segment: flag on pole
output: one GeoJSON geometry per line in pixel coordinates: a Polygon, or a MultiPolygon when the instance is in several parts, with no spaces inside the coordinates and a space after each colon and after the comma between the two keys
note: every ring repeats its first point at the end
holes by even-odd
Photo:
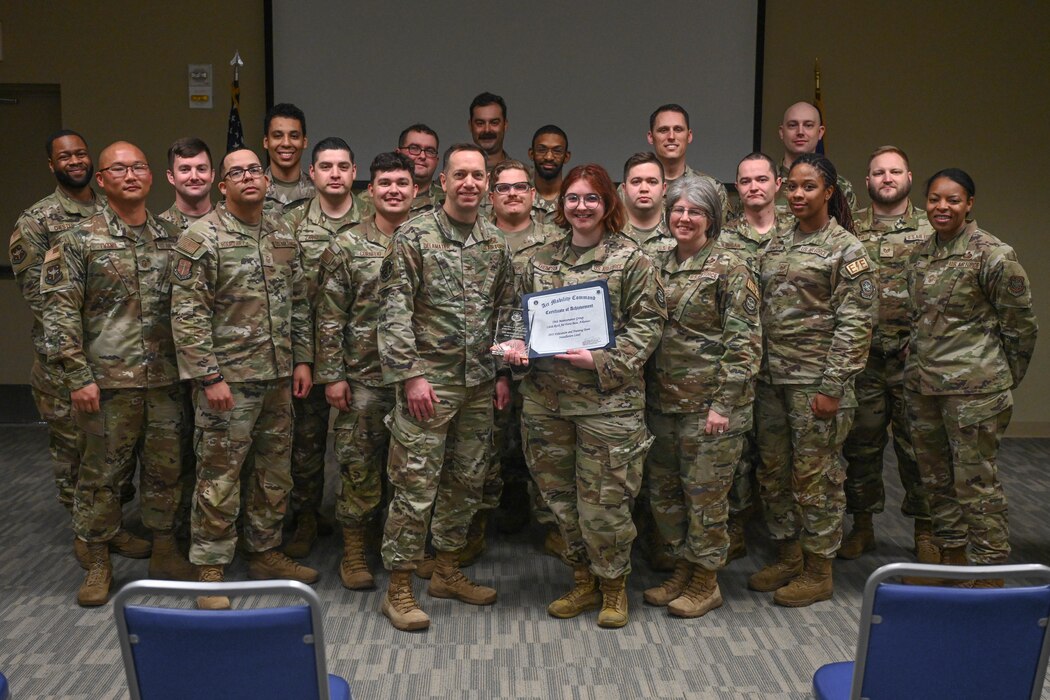
{"type": "Polygon", "coordinates": [[[234,68],[234,76],[231,88],[231,104],[228,122],[228,126],[226,150],[227,153],[236,150],[245,148],[243,128],[240,118],[239,111],[239,69],[243,62],[238,50],[230,63],[234,68]]]}
{"type": "MultiPolygon", "coordinates": [[[[821,84],[821,76],[819,59],[815,59],[814,76],[815,84],[814,105],[820,114],[821,124],[825,126],[825,134],[826,132],[826,121],[824,117],[825,113],[822,97],[821,84]]],[[[816,153],[823,155],[825,151],[824,137],[820,137],[816,149],[816,153]]]]}

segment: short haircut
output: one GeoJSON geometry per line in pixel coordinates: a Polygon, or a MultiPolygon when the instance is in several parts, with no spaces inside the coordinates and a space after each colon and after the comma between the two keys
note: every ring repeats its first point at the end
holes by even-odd
{"type": "Polygon", "coordinates": [[[356,164],[354,153],[347,142],[341,138],[337,137],[327,137],[320,140],[313,148],[311,154],[311,164],[316,164],[319,152],[326,150],[346,150],[349,154],[351,163],[356,164]]]}
{"type": "Polygon", "coordinates": [[[905,163],[906,167],[910,170],[910,164],[908,156],[901,148],[891,145],[887,145],[877,148],[870,156],[868,162],[869,171],[872,161],[876,158],[882,155],[891,153],[899,155],[905,163]]]}
{"type": "Polygon", "coordinates": [[[408,171],[410,178],[413,172],[414,164],[412,160],[406,156],[396,151],[379,153],[375,156],[369,167],[370,177],[370,181],[374,181],[378,173],[382,173],[403,170],[408,171]]]}
{"type": "Polygon", "coordinates": [[[623,180],[625,183],[628,179],[628,174],[631,169],[639,165],[646,164],[654,164],[658,166],[661,179],[665,179],[665,173],[663,165],[654,152],[637,152],[628,158],[624,165],[623,174],[623,180]]]}
{"type": "Polygon", "coordinates": [[[660,106],[653,111],[649,119],[649,131],[651,132],[654,128],[656,117],[663,112],[675,112],[683,115],[687,128],[689,128],[689,115],[685,108],[678,104],[674,103],[669,103],[660,106]]]}
{"type": "Polygon", "coordinates": [[[765,153],[760,151],[754,151],[745,156],[738,162],[737,171],[738,174],[740,165],[749,160],[763,160],[767,162],[774,178],[778,177],[778,168],[776,163],[772,157],[765,153]]]}
{"type": "Polygon", "coordinates": [[[803,100],[798,102],[792,103],[785,111],[781,124],[783,125],[786,119],[787,112],[793,107],[798,104],[804,104],[813,108],[817,114],[817,122],[818,126],[823,125],[823,121],[822,110],[812,102],[808,100],[803,100]]]}
{"type": "Polygon", "coordinates": [[[608,231],[621,232],[628,221],[624,204],[618,195],[606,170],[598,164],[587,164],[574,167],[565,178],[560,189],[555,219],[557,226],[565,227],[568,223],[564,213],[564,197],[569,188],[579,180],[587,182],[602,198],[605,209],[605,213],[600,223],[608,231]]]}
{"type": "Polygon", "coordinates": [[[66,136],[74,136],[78,138],[87,145],[86,140],[80,133],[70,129],[61,129],[50,134],[47,138],[45,144],[45,149],[49,159],[53,154],[52,149],[55,141],[66,136]]]}
{"type": "Polygon", "coordinates": [[[566,150],[569,150],[569,143],[566,133],[559,127],[553,124],[547,124],[537,129],[532,138],[530,145],[535,144],[536,139],[545,134],[554,134],[561,137],[565,142],[566,146],[566,150]]]}
{"type": "Polygon", "coordinates": [[[505,159],[495,166],[491,172],[490,181],[490,190],[494,187],[500,175],[509,170],[520,170],[524,172],[526,180],[530,186],[534,186],[533,178],[525,164],[520,161],[513,159],[505,159]]]}
{"type": "Polygon", "coordinates": [[[204,141],[196,137],[184,137],[173,142],[169,148],[167,154],[168,169],[173,171],[174,165],[175,157],[190,158],[197,156],[201,153],[205,153],[208,159],[209,165],[212,165],[212,156],[209,148],[204,141]]]}
{"type": "Polygon", "coordinates": [[[471,101],[469,112],[469,116],[472,120],[475,107],[489,106],[494,104],[498,105],[501,109],[503,119],[507,120],[507,108],[504,99],[500,96],[487,91],[479,94],[471,101]]]}
{"type": "Polygon", "coordinates": [[[665,207],[669,217],[670,210],[682,200],[698,207],[707,214],[709,225],[706,235],[710,239],[718,236],[722,215],[722,209],[719,196],[714,184],[710,179],[691,174],[687,174],[675,180],[669,185],[665,201],[665,207]]]}
{"type": "Polygon", "coordinates": [[[255,151],[244,146],[243,148],[237,148],[227,152],[223,157],[220,163],[219,175],[221,180],[225,179],[227,171],[226,164],[226,160],[231,154],[243,151],[249,151],[254,155],[261,166],[261,161],[255,151]]]}
{"type": "Polygon", "coordinates": [[[264,121],[264,135],[268,134],[272,119],[280,117],[299,120],[302,133],[305,137],[307,130],[306,121],[304,112],[294,104],[288,103],[277,103],[267,111],[264,121]]]}
{"type": "Polygon", "coordinates": [[[963,188],[971,198],[975,196],[975,183],[969,174],[962,170],[957,168],[946,168],[936,172],[927,180],[925,190],[927,196],[934,182],[939,179],[947,179],[963,187],[963,188]]]}
{"type": "Polygon", "coordinates": [[[474,143],[464,143],[462,142],[453,144],[447,148],[443,155],[443,160],[442,171],[447,173],[451,157],[454,153],[462,151],[470,151],[475,152],[481,155],[484,160],[486,152],[474,143]]]}
{"type": "Polygon", "coordinates": [[[414,132],[424,133],[433,137],[437,143],[440,143],[437,132],[425,124],[421,123],[417,123],[408,127],[401,132],[398,139],[398,148],[403,147],[408,134],[414,132]]]}

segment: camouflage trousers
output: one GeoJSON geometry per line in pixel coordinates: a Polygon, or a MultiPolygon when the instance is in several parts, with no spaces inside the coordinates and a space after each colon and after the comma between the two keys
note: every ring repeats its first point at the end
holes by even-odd
{"type": "Polygon", "coordinates": [[[38,412],[43,420],[47,423],[49,436],[49,451],[52,461],[58,500],[67,510],[72,511],[80,458],[78,443],[78,429],[73,414],[69,393],[64,387],[54,386],[54,382],[46,380],[46,370],[38,356],[34,361],[31,381],[32,395],[38,412]]]}
{"type": "Polygon", "coordinates": [[[751,425],[752,415],[751,406],[745,406],[730,416],[730,430],[724,434],[705,435],[707,413],[665,414],[649,410],[646,419],[654,441],[646,459],[653,519],[669,554],[676,559],[683,559],[714,572],[725,565],[730,541],[726,527],[728,516],[728,496],[740,458],[744,438],[751,425]]]}
{"type": "Polygon", "coordinates": [[[903,380],[903,361],[896,354],[886,355],[873,349],[864,370],[855,378],[855,393],[858,404],[853,426],[843,446],[843,454],[847,462],[845,489],[847,513],[881,513],[885,505],[885,492],[882,474],[885,448],[888,440],[887,429],[892,425],[893,444],[900,478],[906,494],[900,508],[905,516],[926,520],[930,519],[929,506],[922,484],[910,437],[910,428],[905,404],[903,380]]]}
{"type": "Polygon", "coordinates": [[[555,518],[566,544],[565,559],[575,565],[589,565],[592,572],[601,578],[613,578],[630,573],[631,548],[637,534],[631,511],[633,500],[639,493],[646,454],[653,440],[646,427],[642,411],[616,412],[599,415],[562,415],[526,398],[522,414],[522,430],[526,459],[534,480],[555,518]]]}
{"type": "Polygon", "coordinates": [[[998,475],[997,455],[1001,439],[1011,419],[1013,400],[1010,390],[980,395],[924,395],[908,390],[906,396],[912,439],[919,468],[929,499],[935,543],[942,547],[969,547],[969,560],[976,564],[1004,564],[1010,553],[1007,499],[998,475]]]}
{"type": "Polygon", "coordinates": [[[241,507],[241,471],[250,452],[254,459],[254,465],[247,486],[243,532],[247,551],[263,552],[281,544],[281,523],[285,513],[292,482],[290,469],[292,433],[291,380],[286,377],[280,379],[229,384],[234,402],[232,411],[217,411],[210,408],[202,389],[196,394],[195,445],[197,460],[197,481],[191,518],[192,540],[190,559],[194,564],[224,565],[232,561],[237,543],[236,523],[241,507]]]}
{"type": "Polygon", "coordinates": [[[306,398],[292,398],[294,430],[293,431],[291,467],[293,486],[290,497],[290,509],[297,513],[303,510],[318,511],[323,500],[325,457],[331,408],[326,399],[324,385],[315,385],[306,398]]]}
{"type": "Polygon", "coordinates": [[[178,383],[167,386],[145,389],[102,389],[100,396],[100,411],[93,413],[75,413],[80,435],[81,460],[74,501],[73,524],[77,536],[90,543],[106,542],[116,534],[121,524],[121,485],[133,475],[137,461],[140,467],[141,510],[143,525],[156,532],[172,531],[181,495],[180,482],[182,467],[179,433],[185,420],[182,385],[178,383]]]}
{"type": "Polygon", "coordinates": [[[741,453],[733,474],[733,478],[728,497],[729,513],[735,515],[749,510],[754,504],[754,488],[753,483],[760,459],[757,444],[757,436],[753,421],[754,411],[752,404],[752,413],[751,428],[745,432],[741,434],[741,453]]]}
{"type": "Polygon", "coordinates": [[[374,387],[352,381],[349,383],[352,395],[350,411],[338,413],[334,425],[334,451],[340,467],[341,490],[336,502],[336,518],[344,525],[367,525],[379,508],[382,500],[382,473],[387,460],[390,432],[384,422],[385,418],[395,407],[395,389],[385,387],[374,387]]]}
{"type": "Polygon", "coordinates": [[[841,455],[841,446],[853,422],[853,408],[842,408],[830,419],[816,418],[810,404],[817,392],[817,387],[769,384],[759,381],[756,390],[756,416],[758,443],[761,460],[757,476],[767,524],[774,540],[798,539],[804,552],[826,558],[833,558],[841,543],[845,498],[843,487],[845,476],[841,455]]]}
{"type": "Polygon", "coordinates": [[[397,386],[396,405],[386,420],[391,434],[388,464],[388,477],[393,490],[384,533],[382,555],[385,567],[390,570],[413,569],[422,558],[428,530],[437,551],[457,552],[465,546],[468,527],[481,502],[484,481],[491,462],[493,413],[492,400],[494,384],[490,381],[474,387],[432,385],[439,400],[434,404],[435,417],[419,422],[410,415],[402,386],[397,386]],[[446,441],[450,448],[446,456],[446,441]]]}

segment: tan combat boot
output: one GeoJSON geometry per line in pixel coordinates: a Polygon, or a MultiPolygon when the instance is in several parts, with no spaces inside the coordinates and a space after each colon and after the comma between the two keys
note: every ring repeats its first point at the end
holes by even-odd
{"type": "Polygon", "coordinates": [[[364,550],[365,546],[365,529],[363,525],[356,525],[343,527],[344,545],[344,554],[340,564],[340,578],[344,587],[350,590],[365,590],[375,588],[375,582],[367,563],[364,550]]]}
{"type": "Polygon", "coordinates": [[[198,570],[179,551],[174,534],[170,532],[155,532],[148,571],[150,578],[189,581],[198,581],[198,570]]]}
{"type": "Polygon", "coordinates": [[[590,571],[588,565],[576,565],[573,571],[574,586],[569,592],[552,602],[547,609],[548,614],[556,618],[564,619],[573,618],[586,611],[596,609],[601,605],[602,596],[598,589],[597,579],[590,571]]]}
{"type": "Polygon", "coordinates": [[[744,513],[737,515],[730,515],[727,524],[727,532],[729,539],[729,546],[726,559],[726,564],[737,559],[747,556],[747,550],[745,536],[745,521],[743,517],[744,513]]]}
{"type": "MultiPolygon", "coordinates": [[[[196,601],[198,609],[205,610],[225,610],[230,609],[230,599],[226,596],[214,595],[216,596],[199,596],[196,601]]],[[[198,568],[198,581],[202,583],[222,583],[224,580],[223,565],[200,565],[198,568]]]]}
{"type": "Polygon", "coordinates": [[[832,559],[806,553],[804,569],[802,573],[785,586],[776,590],[773,599],[775,604],[788,607],[803,607],[808,606],[816,602],[830,599],[833,595],[832,566],[832,559]]]}
{"type": "Polygon", "coordinates": [[[309,584],[315,583],[319,578],[319,572],[312,568],[301,565],[275,549],[250,554],[248,570],[248,577],[254,579],[290,579],[309,584]]]}
{"type": "Polygon", "coordinates": [[[869,513],[854,513],[853,518],[853,526],[850,532],[844,539],[837,553],[838,558],[849,560],[857,559],[865,553],[875,550],[875,536],[873,528],[873,515],[869,513]]]}
{"type": "Polygon", "coordinates": [[[75,556],[81,568],[85,570],[89,569],[91,564],[91,558],[85,541],[74,535],[74,544],[73,548],[75,556]]]}
{"type": "Polygon", "coordinates": [[[751,576],[748,581],[748,587],[752,590],[763,592],[768,592],[776,590],[786,585],[794,578],[802,573],[803,565],[801,548],[798,540],[783,540],[777,542],[777,559],[751,576]]]}
{"type": "Polygon", "coordinates": [[[422,630],[429,627],[430,619],[425,612],[421,610],[413,595],[411,571],[407,570],[395,570],[390,572],[390,580],[387,592],[382,602],[381,610],[395,628],[404,631],[422,630]]]}
{"type": "Polygon", "coordinates": [[[544,552],[549,555],[560,559],[569,566],[575,566],[566,560],[566,551],[567,545],[559,529],[555,526],[548,526],[543,545],[544,552]]]}
{"type": "Polygon", "coordinates": [[[112,570],[107,543],[87,543],[87,549],[90,564],[83,582],[78,591],[77,600],[78,604],[85,607],[101,606],[107,602],[112,579],[112,570]]]}
{"type": "Polygon", "coordinates": [[[645,590],[642,596],[647,604],[658,606],[665,606],[673,600],[680,596],[693,575],[694,564],[683,559],[676,563],[672,576],[659,585],[645,590]]]}
{"type": "Polygon", "coordinates": [[[489,587],[477,585],[465,576],[460,570],[458,562],[459,552],[437,552],[434,572],[430,580],[427,591],[430,596],[439,598],[454,599],[473,605],[489,605],[495,603],[497,596],[496,590],[489,587]]]}
{"type": "Polygon", "coordinates": [[[434,571],[436,562],[433,553],[429,552],[424,552],[423,560],[419,561],[414,572],[417,577],[428,580],[432,578],[434,571]]]}
{"type": "Polygon", "coordinates": [[[318,523],[316,510],[304,510],[297,514],[295,530],[284,549],[285,555],[295,558],[305,558],[310,554],[312,547],[318,536],[318,523]]]}
{"type": "Polygon", "coordinates": [[[599,578],[599,585],[602,595],[602,605],[598,617],[598,626],[605,628],[620,628],[626,625],[628,621],[628,602],[626,590],[626,574],[615,578],[599,578]]]}
{"type": "Polygon", "coordinates": [[[723,599],[717,581],[716,572],[707,570],[699,566],[695,566],[690,579],[680,596],[671,601],[668,605],[668,610],[672,615],[685,618],[695,618],[723,605],[723,599]]]}
{"type": "Polygon", "coordinates": [[[919,563],[928,564],[939,564],[941,561],[941,555],[940,548],[933,542],[933,535],[932,522],[928,520],[915,519],[914,524],[914,541],[916,558],[919,563]]]}
{"type": "Polygon", "coordinates": [[[135,536],[124,529],[120,529],[109,542],[109,549],[110,551],[126,558],[141,559],[148,558],[151,554],[152,546],[149,541],[135,536]]]}
{"type": "Polygon", "coordinates": [[[468,530],[466,545],[459,553],[459,566],[464,567],[472,566],[482,555],[487,548],[486,533],[491,510],[480,510],[475,513],[468,530]]]}

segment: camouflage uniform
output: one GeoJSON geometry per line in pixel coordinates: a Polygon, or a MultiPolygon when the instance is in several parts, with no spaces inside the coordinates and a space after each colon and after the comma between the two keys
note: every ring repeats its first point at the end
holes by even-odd
{"type": "Polygon", "coordinates": [[[166,211],[157,216],[158,219],[174,224],[179,231],[184,231],[203,216],[193,217],[188,216],[178,209],[177,203],[173,203],[166,211]]]}
{"type": "Polygon", "coordinates": [[[141,465],[142,519],[145,526],[159,533],[172,531],[180,497],[181,450],[179,432],[184,420],[183,388],[179,382],[170,324],[170,283],[171,253],[179,231],[148,214],[142,231],[126,226],[108,205],[67,234],[45,255],[40,278],[44,326],[52,362],[61,365],[68,390],[74,391],[95,383],[100,390],[100,412],[74,414],[80,431],[81,461],[76,487],[73,520],[76,536],[89,543],[107,542],[117,533],[121,523],[120,485],[134,473],[136,457],[141,465]]]}
{"type": "Polygon", "coordinates": [[[272,174],[271,166],[266,166],[265,175],[268,179],[269,183],[266,194],[266,212],[280,214],[287,208],[292,208],[315,196],[316,189],[312,181],[305,172],[300,171],[298,182],[290,189],[285,188],[277,183],[281,182],[272,174]]]}
{"type": "Polygon", "coordinates": [[[762,319],[765,353],[756,395],[756,419],[760,462],[758,478],[767,524],[774,540],[799,539],[804,553],[833,558],[840,544],[845,498],[843,488],[845,473],[840,460],[841,446],[852,425],[854,402],[853,377],[864,368],[870,343],[872,310],[878,299],[871,263],[859,241],[832,218],[821,230],[807,235],[797,230],[778,231],[760,252],[762,319]],[[828,420],[815,417],[810,404],[817,392],[840,400],[838,414],[828,420]]]}
{"type": "Polygon", "coordinates": [[[396,409],[386,418],[391,437],[388,476],[394,491],[387,518],[382,553],[385,566],[393,571],[413,568],[422,557],[431,511],[433,515],[432,538],[439,552],[457,552],[465,546],[467,528],[480,503],[483,483],[491,456],[492,398],[495,369],[490,349],[494,333],[495,310],[513,300],[513,276],[509,249],[502,233],[480,215],[468,233],[461,232],[441,209],[412,218],[396,231],[380,271],[382,303],[377,337],[385,384],[396,385],[396,409]],[[417,421],[409,412],[404,390],[405,380],[424,376],[438,396],[433,419],[417,421]],[[450,456],[445,460],[446,440],[450,443],[450,456]]]}
{"type": "MultiPolygon", "coordinates": [[[[331,409],[326,399],[324,387],[318,381],[306,398],[293,398],[293,413],[294,425],[291,470],[292,468],[293,487],[290,497],[290,508],[296,513],[305,510],[317,512],[323,499],[325,458],[331,409]]],[[[299,243],[301,262],[307,281],[307,296],[313,310],[318,291],[322,257],[336,235],[360,222],[359,211],[356,201],[352,201],[351,208],[339,219],[331,219],[322,210],[319,198],[315,197],[290,211],[286,210],[283,217],[299,243]]]]}
{"type": "Polygon", "coordinates": [[[233,411],[213,411],[200,389],[196,398],[197,487],[193,503],[191,561],[197,564],[222,565],[232,561],[237,537],[234,525],[240,509],[240,471],[250,449],[254,455],[255,465],[244,532],[248,551],[264,552],[281,544],[281,524],[291,486],[290,463],[292,419],[290,378],[295,364],[312,362],[313,338],[306,280],[299,258],[298,243],[280,220],[264,215],[258,229],[240,222],[222,204],[195,224],[179,238],[172,275],[172,327],[182,379],[198,379],[222,371],[235,401],[233,411]]]}
{"type": "Polygon", "coordinates": [[[346,526],[367,524],[380,505],[382,496],[381,479],[390,436],[383,419],[394,408],[395,390],[383,385],[377,335],[381,303],[379,273],[390,238],[375,226],[374,216],[369,216],[361,223],[335,234],[331,244],[321,257],[321,281],[315,302],[316,332],[315,381],[320,384],[348,381],[352,394],[350,412],[338,412],[335,422],[334,450],[339,463],[342,484],[336,507],[336,516],[346,526]]]}
{"type": "Polygon", "coordinates": [[[854,425],[843,446],[843,454],[847,461],[846,508],[848,513],[880,513],[884,510],[885,496],[882,474],[883,456],[887,441],[887,429],[891,424],[899,474],[905,493],[901,508],[904,515],[928,521],[930,517],[927,499],[924,493],[909,436],[910,430],[905,408],[904,389],[904,355],[910,327],[908,300],[907,264],[912,253],[933,234],[926,215],[909,204],[907,210],[893,221],[880,220],[870,207],[854,216],[857,234],[874,266],[879,289],[879,304],[873,318],[873,337],[866,367],[855,379],[857,406],[854,425]]]}
{"type": "MultiPolygon", "coordinates": [[[[855,193],[852,184],[840,174],[838,174],[836,184],[837,188],[844,194],[851,211],[857,209],[857,202],[855,193]]],[[[784,185],[778,190],[775,201],[777,206],[778,214],[790,214],[784,187],[784,185]]],[[[778,176],[785,184],[790,170],[781,163],[778,167],[778,176]]]]}
{"type": "MultiPolygon", "coordinates": [[[[439,208],[445,200],[445,192],[437,182],[432,182],[426,190],[419,193],[413,200],[409,210],[409,218],[439,208]]],[[[359,218],[363,220],[368,217],[375,214],[374,202],[367,190],[356,194],[357,205],[360,209],[359,218]]]]}
{"type": "Polygon", "coordinates": [[[752,425],[753,384],[761,359],[761,330],[759,320],[759,292],[753,271],[736,251],[720,248],[715,239],[690,258],[680,263],[674,248],[656,258],[666,290],[668,316],[659,345],[647,365],[646,380],[647,423],[656,440],[646,462],[653,518],[670,554],[713,571],[724,566],[729,545],[726,523],[728,515],[727,498],[744,440],[752,425]],[[709,409],[729,418],[729,428],[724,434],[704,434],[709,409]]]}
{"type": "Polygon", "coordinates": [[[537,193],[534,198],[531,215],[531,218],[538,223],[554,225],[554,221],[557,211],[558,199],[548,200],[541,197],[537,193]]]}
{"type": "Polygon", "coordinates": [[[661,254],[676,247],[677,241],[669,232],[666,222],[661,220],[656,227],[649,229],[638,228],[628,221],[624,226],[623,233],[629,237],[651,257],[655,259],[661,254]]]}
{"type": "Polygon", "coordinates": [[[1000,440],[1010,420],[1013,402],[1011,390],[1023,380],[1033,353],[1037,332],[1028,279],[1012,248],[970,221],[954,239],[943,243],[934,235],[914,253],[910,264],[911,334],[905,369],[906,398],[916,458],[929,498],[936,545],[951,548],[970,546],[970,561],[980,564],[1004,564],[1010,552],[1006,497],[998,477],[996,459],[1000,440]]]}
{"type": "Polygon", "coordinates": [[[49,449],[53,464],[58,501],[72,511],[80,454],[77,444],[78,432],[72,413],[72,406],[60,367],[48,364],[48,353],[42,324],[43,302],[40,292],[40,268],[46,252],[56,244],[63,232],[74,228],[106,204],[105,196],[96,194],[92,202],[82,203],[70,197],[60,188],[45,197],[23,212],[17,221],[10,241],[9,258],[21,292],[34,316],[31,337],[35,353],[30,379],[33,397],[40,416],[48,423],[49,449]]]}
{"type": "Polygon", "coordinates": [[[657,345],[666,315],[664,293],[651,259],[625,234],[607,231],[598,244],[577,257],[568,234],[541,247],[532,256],[518,282],[521,294],[601,280],[607,281],[616,343],[614,348],[592,351],[596,370],[574,368],[569,362],[552,358],[534,359],[520,389],[523,396],[522,434],[528,466],[544,498],[557,519],[566,544],[565,559],[574,566],[587,565],[599,577],[611,580],[629,573],[631,546],[637,534],[631,515],[631,503],[640,488],[645,456],[653,440],[645,424],[644,363],[657,345]]]}

